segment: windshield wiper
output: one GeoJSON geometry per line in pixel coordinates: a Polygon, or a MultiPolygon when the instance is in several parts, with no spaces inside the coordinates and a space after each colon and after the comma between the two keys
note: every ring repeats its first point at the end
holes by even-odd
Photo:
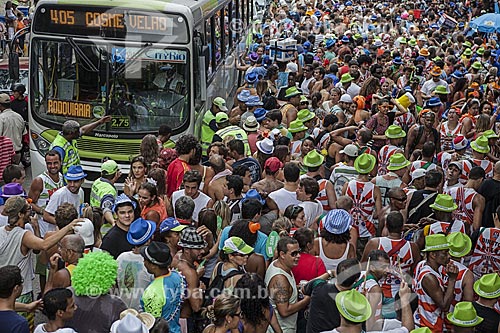
{"type": "Polygon", "coordinates": [[[124,71],[135,63],[138,59],[140,55],[141,55],[153,45],[152,43],[148,42],[146,43],[145,43],[143,47],[139,49],[136,53],[131,56],[130,59],[127,59],[123,67],[119,68],[120,69],[115,70],[115,74],[119,74],[119,75],[123,74],[124,71]]]}
{"type": "Polygon", "coordinates": [[[65,39],[67,42],[80,57],[87,66],[94,72],[99,72],[99,71],[83,51],[78,44],[76,44],[72,37],[66,37],[65,39]]]}

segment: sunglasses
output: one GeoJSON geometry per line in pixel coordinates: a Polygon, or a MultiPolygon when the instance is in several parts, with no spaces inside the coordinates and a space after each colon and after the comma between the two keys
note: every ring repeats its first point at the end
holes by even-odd
{"type": "Polygon", "coordinates": [[[233,318],[234,316],[241,317],[241,310],[240,312],[232,314],[233,318]]]}
{"type": "Polygon", "coordinates": [[[293,257],[297,257],[300,253],[300,251],[296,250],[298,251],[293,251],[289,254],[293,257]]]}
{"type": "Polygon", "coordinates": [[[244,254],[236,252],[235,252],[233,253],[232,254],[232,255],[240,257],[247,257],[250,255],[248,254],[244,254]]]}
{"type": "Polygon", "coordinates": [[[398,201],[403,202],[407,200],[407,199],[406,195],[405,197],[400,198],[394,197],[390,197],[393,199],[398,201]]]}

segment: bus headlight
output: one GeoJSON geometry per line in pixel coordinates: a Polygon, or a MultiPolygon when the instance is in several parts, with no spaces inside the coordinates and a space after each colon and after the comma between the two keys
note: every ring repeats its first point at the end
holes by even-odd
{"type": "Polygon", "coordinates": [[[50,142],[49,142],[41,136],[38,134],[34,132],[31,132],[31,137],[36,148],[42,156],[45,156],[46,154],[49,150],[50,146],[50,142]]]}

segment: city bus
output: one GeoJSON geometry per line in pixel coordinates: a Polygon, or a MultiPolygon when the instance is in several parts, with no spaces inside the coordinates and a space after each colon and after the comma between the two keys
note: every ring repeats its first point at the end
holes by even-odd
{"type": "Polygon", "coordinates": [[[144,1],[114,0],[61,1],[53,0],[40,0],[36,7],[32,22],[29,51],[30,62],[29,75],[29,124],[31,139],[30,148],[33,177],[45,171],[44,155],[65,121],[71,118],[84,125],[106,115],[112,116],[112,121],[102,125],[91,133],[80,138],[77,143],[82,165],[91,181],[99,177],[101,163],[104,158],[111,158],[119,163],[124,174],[128,172],[131,158],[139,154],[141,139],[148,134],[156,134],[161,123],[172,127],[173,139],[185,133],[199,134],[204,112],[210,108],[212,99],[221,95],[230,107],[241,76],[236,69],[235,62],[245,43],[255,12],[253,0],[150,0],[144,1]]]}

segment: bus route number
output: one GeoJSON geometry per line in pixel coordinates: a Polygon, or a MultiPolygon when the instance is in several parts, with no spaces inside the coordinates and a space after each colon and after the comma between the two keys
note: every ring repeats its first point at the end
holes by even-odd
{"type": "Polygon", "coordinates": [[[130,128],[130,118],[127,116],[115,116],[117,117],[113,117],[111,121],[111,127],[114,128],[130,128]]]}
{"type": "Polygon", "coordinates": [[[69,25],[74,25],[75,23],[75,12],[71,10],[50,10],[50,16],[51,20],[54,24],[69,25]]]}

